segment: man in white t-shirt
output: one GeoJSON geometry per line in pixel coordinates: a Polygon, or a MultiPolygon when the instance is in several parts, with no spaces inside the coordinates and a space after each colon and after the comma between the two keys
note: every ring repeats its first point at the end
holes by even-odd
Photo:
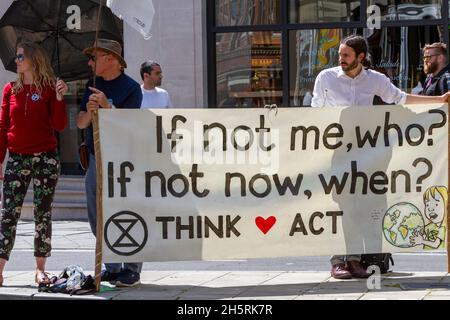
{"type": "Polygon", "coordinates": [[[147,61],[141,64],[140,72],[143,83],[141,86],[143,98],[141,106],[141,109],[158,108],[168,108],[172,107],[169,95],[167,91],[159,87],[162,83],[162,70],[160,66],[157,62],[153,61],[147,61]]]}

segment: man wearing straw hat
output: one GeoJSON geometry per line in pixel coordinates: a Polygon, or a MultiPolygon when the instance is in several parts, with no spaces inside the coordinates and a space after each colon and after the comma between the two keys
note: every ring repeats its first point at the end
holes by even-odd
{"type": "MultiPolygon", "coordinates": [[[[89,60],[88,64],[92,69],[94,73],[94,80],[91,80],[87,83],[85,93],[81,105],[77,120],[77,126],[81,129],[86,129],[86,142],[89,152],[89,165],[87,169],[85,181],[88,214],[88,218],[93,234],[96,235],[96,223],[97,219],[96,204],[96,190],[97,189],[95,155],[93,137],[92,117],[91,113],[99,108],[140,108],[142,100],[142,92],[139,84],[130,77],[124,74],[124,70],[127,66],[122,54],[122,46],[116,41],[105,39],[98,39],[96,45],[85,49],[83,52],[88,56],[89,60]]],[[[118,286],[134,286],[140,284],[140,274],[142,267],[142,263],[112,263],[105,264],[105,268],[102,272],[101,280],[109,282],[118,286]]]]}

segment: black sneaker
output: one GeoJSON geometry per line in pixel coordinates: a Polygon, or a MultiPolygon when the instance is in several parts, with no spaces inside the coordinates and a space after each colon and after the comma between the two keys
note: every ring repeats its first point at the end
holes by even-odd
{"type": "Polygon", "coordinates": [[[110,283],[111,284],[115,285],[118,277],[119,273],[114,273],[110,272],[107,270],[102,270],[101,275],[101,281],[105,281],[110,283]]]}
{"type": "Polygon", "coordinates": [[[122,270],[118,275],[115,285],[118,287],[131,287],[136,286],[140,284],[140,275],[139,273],[128,270],[122,270]]]}

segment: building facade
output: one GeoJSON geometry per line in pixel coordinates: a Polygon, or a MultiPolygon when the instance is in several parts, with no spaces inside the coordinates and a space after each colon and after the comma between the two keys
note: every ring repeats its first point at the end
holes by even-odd
{"type": "MultiPolygon", "coordinates": [[[[156,13],[152,25],[152,37],[146,41],[140,34],[123,22],[123,38],[124,56],[129,67],[124,71],[138,82],[141,82],[139,70],[141,63],[147,60],[156,60],[162,65],[164,77],[162,87],[169,91],[173,105],[178,108],[206,107],[207,96],[206,91],[206,45],[205,38],[206,18],[203,2],[198,0],[153,0],[156,13]]],[[[78,146],[83,140],[83,132],[76,127],[76,119],[87,79],[69,83],[70,90],[65,98],[67,105],[68,125],[64,132],[59,135],[59,144],[62,166],[62,175],[84,175],[78,163],[78,146]]],[[[2,87],[10,81],[14,81],[16,77],[15,73],[6,70],[0,62],[0,86],[2,87]]],[[[0,4],[0,17],[4,14],[14,0],[2,0],[0,4]]],[[[76,4],[78,0],[74,0],[72,4],[76,4]]]]}
{"type": "MultiPolygon", "coordinates": [[[[369,44],[373,68],[387,75],[395,85],[408,92],[418,92],[424,79],[421,49],[425,44],[440,41],[448,43],[450,18],[449,0],[366,0],[362,1],[346,0],[153,0],[156,13],[153,22],[151,39],[147,40],[124,22],[123,29],[124,54],[128,65],[126,73],[141,83],[139,72],[140,63],[150,59],[159,61],[163,69],[163,87],[169,92],[174,108],[263,107],[269,104],[275,104],[280,107],[306,107],[310,105],[315,78],[322,69],[337,65],[339,41],[346,35],[356,33],[366,37],[369,44]]],[[[77,149],[84,135],[76,126],[76,118],[85,81],[71,83],[67,103],[69,121],[68,128],[59,136],[63,175],[83,175],[78,165],[77,149]]],[[[15,74],[6,70],[0,64],[0,86],[15,79],[15,74]]],[[[0,16],[6,11],[13,0],[0,1],[0,16]]]]}
{"type": "Polygon", "coordinates": [[[256,107],[272,104],[287,107],[302,107],[310,105],[315,78],[322,69],[337,65],[339,41],[347,35],[356,33],[364,36],[368,41],[373,68],[387,75],[395,85],[408,92],[417,92],[424,77],[421,50],[425,44],[440,41],[448,43],[449,3],[444,0],[412,0],[408,1],[388,0],[368,0],[364,1],[342,0],[326,0],[322,1],[302,0],[216,0],[207,2],[208,30],[209,84],[216,83],[208,89],[210,106],[225,107],[256,107]]]}

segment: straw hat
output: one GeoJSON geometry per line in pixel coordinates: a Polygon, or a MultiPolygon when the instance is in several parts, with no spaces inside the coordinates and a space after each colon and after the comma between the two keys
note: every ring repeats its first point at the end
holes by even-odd
{"type": "Polygon", "coordinates": [[[101,50],[113,55],[118,59],[120,63],[123,68],[127,68],[127,64],[122,56],[122,47],[119,42],[113,40],[107,39],[101,39],[101,38],[97,40],[97,46],[94,45],[83,50],[83,53],[87,55],[91,55],[95,49],[101,50]]]}

